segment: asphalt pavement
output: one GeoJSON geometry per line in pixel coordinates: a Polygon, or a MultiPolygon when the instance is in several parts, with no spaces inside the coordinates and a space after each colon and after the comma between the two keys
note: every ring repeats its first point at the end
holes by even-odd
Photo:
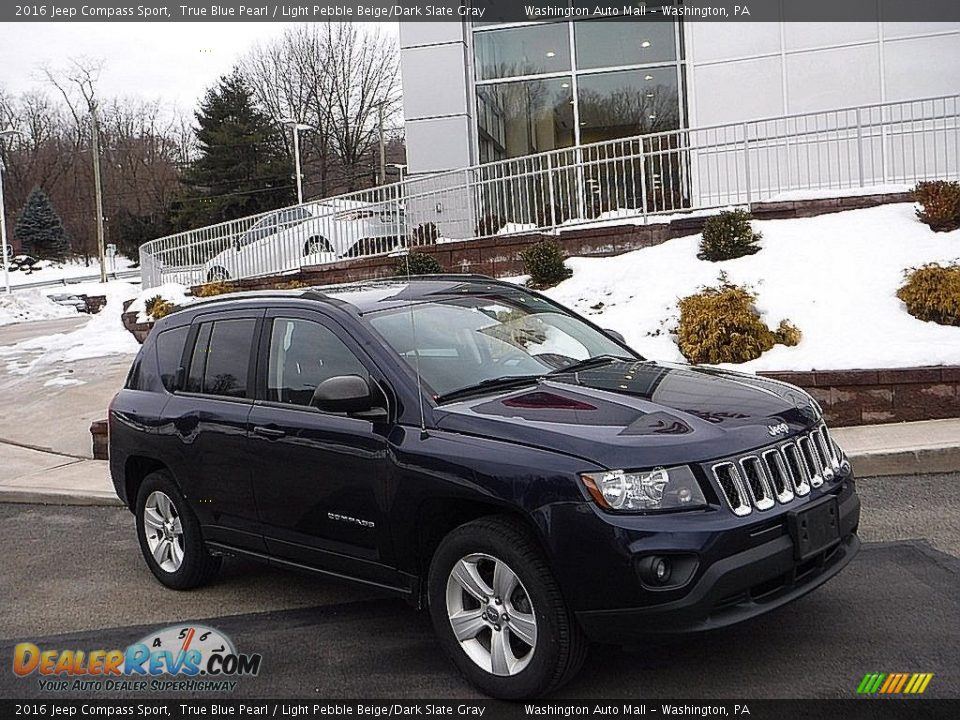
{"type": "MultiPolygon", "coordinates": [[[[260,676],[242,679],[229,697],[372,698],[477,697],[436,645],[428,618],[400,601],[345,582],[281,571],[245,561],[227,559],[221,578],[210,587],[181,594],[163,588],[152,579],[138,552],[131,515],[123,508],[0,504],[0,579],[0,658],[10,658],[15,643],[28,641],[47,648],[123,648],[151,631],[173,623],[202,622],[231,636],[240,652],[263,654],[260,676]]],[[[960,697],[960,488],[959,476],[928,475],[865,479],[859,484],[864,505],[861,532],[865,548],[845,571],[809,596],[755,620],[701,636],[653,637],[635,649],[594,648],[581,674],[557,697],[580,698],[850,698],[866,672],[933,672],[926,698],[960,697]]],[[[0,672],[0,697],[43,697],[35,679],[0,672]]]]}

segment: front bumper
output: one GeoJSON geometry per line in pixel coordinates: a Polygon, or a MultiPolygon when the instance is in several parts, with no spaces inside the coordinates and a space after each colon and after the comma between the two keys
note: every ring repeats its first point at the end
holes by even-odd
{"type": "Polygon", "coordinates": [[[806,560],[797,561],[794,541],[786,527],[786,514],[767,518],[759,532],[754,524],[749,534],[753,542],[737,542],[744,534],[731,527],[727,532],[712,533],[706,537],[698,533],[645,533],[643,538],[620,531],[619,536],[629,541],[620,548],[629,552],[619,556],[626,562],[628,553],[633,566],[639,554],[648,555],[653,547],[668,555],[670,547],[686,551],[694,550],[699,559],[697,570],[683,587],[668,591],[640,589],[633,593],[633,598],[603,607],[573,606],[580,625],[591,640],[603,643],[624,644],[654,633],[678,633],[716,629],[746,620],[779,607],[817,588],[839,572],[853,559],[860,547],[857,531],[860,514],[860,502],[855,491],[852,478],[848,478],[831,493],[838,500],[840,541],[806,560]]]}

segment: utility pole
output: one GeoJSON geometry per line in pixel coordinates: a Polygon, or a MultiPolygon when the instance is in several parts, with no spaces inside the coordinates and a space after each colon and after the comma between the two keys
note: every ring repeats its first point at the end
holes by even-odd
{"type": "Polygon", "coordinates": [[[291,117],[278,119],[280,123],[291,125],[293,137],[296,183],[298,201],[298,205],[303,205],[303,194],[299,135],[300,131],[307,130],[314,130],[313,126],[302,123],[291,117]]]}
{"type": "Polygon", "coordinates": [[[384,115],[384,103],[382,102],[378,105],[379,129],[379,184],[385,184],[385,170],[386,166],[385,151],[384,115]]]}
{"type": "Polygon", "coordinates": [[[98,255],[100,266],[100,283],[106,283],[105,245],[103,215],[103,205],[100,160],[99,137],[99,125],[96,101],[91,101],[89,106],[92,120],[92,144],[93,164],[96,204],[98,255]]]}
{"type": "MultiPolygon", "coordinates": [[[[6,229],[5,206],[3,187],[3,174],[7,171],[2,157],[0,157],[0,241],[2,241],[2,258],[6,291],[9,296],[11,289],[9,278],[9,269],[8,246],[6,229]]],[[[0,132],[0,142],[4,138],[20,134],[17,130],[11,128],[0,132]]]]}

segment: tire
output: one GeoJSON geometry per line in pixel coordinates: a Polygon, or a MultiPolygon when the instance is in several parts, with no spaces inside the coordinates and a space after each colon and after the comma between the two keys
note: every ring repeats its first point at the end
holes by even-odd
{"type": "Polygon", "coordinates": [[[444,538],[433,557],[428,577],[428,601],[434,628],[441,646],[469,681],[489,696],[505,699],[536,697],[559,688],[577,673],[586,655],[588,644],[573,615],[567,607],[535,537],[522,523],[507,516],[490,516],[459,526],[444,538]],[[495,589],[511,589],[500,598],[494,593],[485,604],[481,595],[495,589]],[[454,634],[453,619],[458,621],[463,642],[454,634]]]}
{"type": "Polygon", "coordinates": [[[209,270],[207,276],[207,282],[222,282],[230,279],[229,272],[224,268],[217,266],[209,270]]]}
{"type": "Polygon", "coordinates": [[[312,237],[305,241],[303,249],[303,256],[319,253],[323,251],[321,243],[319,239],[315,237],[312,237]]]}
{"type": "Polygon", "coordinates": [[[168,471],[161,470],[149,474],[140,485],[136,503],[136,523],[138,539],[143,556],[149,569],[162,584],[172,589],[189,590],[209,583],[218,573],[222,558],[210,555],[204,544],[199,523],[168,471]]]}

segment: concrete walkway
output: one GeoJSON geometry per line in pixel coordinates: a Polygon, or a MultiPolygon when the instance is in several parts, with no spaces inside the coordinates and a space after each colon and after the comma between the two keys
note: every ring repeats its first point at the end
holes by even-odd
{"type": "MultiPolygon", "coordinates": [[[[947,472],[960,472],[960,419],[840,428],[833,431],[835,438],[848,454],[858,477],[947,472]]],[[[107,462],[58,453],[17,443],[0,440],[0,502],[88,505],[121,505],[112,487],[107,462]]]]}

